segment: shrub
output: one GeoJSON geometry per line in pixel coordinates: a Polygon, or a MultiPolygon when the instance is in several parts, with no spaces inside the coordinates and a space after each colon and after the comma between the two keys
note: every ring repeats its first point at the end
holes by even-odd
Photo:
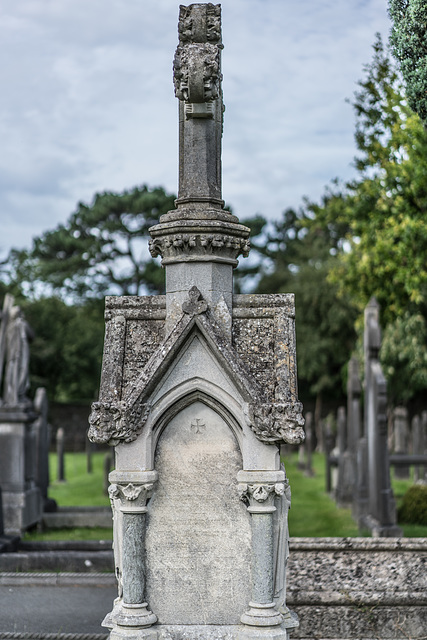
{"type": "Polygon", "coordinates": [[[414,524],[427,525],[427,485],[415,484],[408,489],[403,498],[402,503],[398,511],[398,518],[399,522],[411,523],[414,524]]]}

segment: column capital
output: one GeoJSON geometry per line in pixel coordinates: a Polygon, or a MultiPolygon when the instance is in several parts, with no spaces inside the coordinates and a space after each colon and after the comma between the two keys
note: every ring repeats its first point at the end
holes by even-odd
{"type": "Polygon", "coordinates": [[[120,500],[120,512],[125,513],[135,514],[147,512],[147,504],[152,495],[158,476],[157,471],[137,472],[121,472],[113,471],[109,476],[110,483],[109,492],[110,499],[117,498],[120,500]]]}
{"type": "Polygon", "coordinates": [[[239,497],[247,506],[249,513],[272,513],[277,510],[274,504],[274,500],[276,496],[282,496],[285,492],[285,475],[283,471],[241,471],[237,473],[239,497]]]}

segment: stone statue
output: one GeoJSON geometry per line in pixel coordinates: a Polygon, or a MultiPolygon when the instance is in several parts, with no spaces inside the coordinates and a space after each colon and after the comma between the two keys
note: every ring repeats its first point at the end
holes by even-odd
{"type": "Polygon", "coordinates": [[[26,321],[20,307],[14,305],[11,309],[6,330],[6,364],[3,396],[4,404],[11,406],[15,406],[26,402],[29,388],[29,341],[33,339],[33,333],[30,327],[26,321]]]}

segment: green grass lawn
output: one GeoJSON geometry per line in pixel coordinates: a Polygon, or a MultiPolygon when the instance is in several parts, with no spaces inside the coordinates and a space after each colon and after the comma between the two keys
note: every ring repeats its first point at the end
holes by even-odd
{"type": "MultiPolygon", "coordinates": [[[[339,509],[332,498],[325,493],[325,463],[323,454],[313,454],[314,477],[307,477],[297,466],[297,454],[293,453],[284,460],[292,491],[292,505],[289,516],[289,525],[290,535],[294,537],[352,537],[360,535],[352,518],[350,509],[339,509]]],[[[50,470],[51,484],[49,490],[49,497],[54,498],[60,507],[71,506],[109,506],[108,497],[103,494],[103,462],[105,453],[93,453],[93,472],[88,474],[86,468],[86,456],[82,453],[70,454],[65,455],[65,482],[57,482],[57,459],[55,454],[50,454],[50,470]]],[[[76,540],[111,539],[112,535],[111,529],[87,529],[60,530],[26,534],[26,540],[76,540]]],[[[392,470],[392,484],[398,506],[405,492],[412,485],[412,480],[396,480],[392,470]]],[[[427,537],[427,526],[400,524],[406,537],[427,537]]]]}
{"type": "Polygon", "coordinates": [[[48,493],[49,497],[57,501],[59,506],[110,506],[109,497],[103,494],[103,464],[105,453],[99,452],[92,454],[92,473],[88,474],[87,469],[86,455],[83,453],[66,453],[64,465],[65,469],[65,482],[59,482],[57,479],[57,455],[53,453],[49,454],[50,484],[48,493]]]}
{"type": "Polygon", "coordinates": [[[350,509],[338,509],[334,501],[325,493],[325,463],[323,454],[314,454],[312,459],[314,476],[308,478],[297,466],[297,453],[283,459],[285,464],[286,472],[290,482],[292,497],[291,507],[289,515],[289,532],[291,537],[352,537],[360,535],[356,525],[352,518],[350,509]]]}

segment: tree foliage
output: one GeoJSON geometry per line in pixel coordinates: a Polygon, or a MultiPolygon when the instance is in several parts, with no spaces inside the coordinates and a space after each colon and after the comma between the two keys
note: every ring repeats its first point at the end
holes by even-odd
{"type": "Polygon", "coordinates": [[[393,23],[390,39],[393,54],[400,63],[400,67],[406,86],[406,93],[409,105],[420,117],[427,127],[427,3],[423,0],[389,0],[389,13],[393,23]]]}
{"type": "Polygon", "coordinates": [[[366,67],[366,77],[360,81],[353,103],[356,115],[356,142],[359,154],[354,163],[358,171],[356,179],[344,185],[337,197],[316,210],[315,223],[347,230],[340,244],[339,258],[332,268],[332,280],[362,308],[374,295],[382,307],[382,323],[392,322],[406,311],[416,312],[425,304],[427,287],[427,226],[424,219],[427,206],[427,133],[418,116],[409,109],[397,73],[378,38],[374,46],[373,62],[366,67]]]}
{"type": "Polygon", "coordinates": [[[355,341],[354,323],[357,313],[347,296],[338,296],[336,285],[332,285],[326,280],[339,240],[336,227],[306,226],[312,215],[313,204],[307,202],[298,212],[288,208],[283,214],[282,219],[273,225],[273,230],[267,234],[267,240],[263,247],[254,240],[258,250],[269,260],[256,290],[262,293],[291,292],[295,295],[298,375],[302,392],[315,396],[321,395],[340,396],[342,392],[342,373],[355,341]]]}
{"type": "Polygon", "coordinates": [[[28,290],[36,291],[40,284],[48,285],[55,294],[79,301],[91,298],[102,297],[108,293],[127,295],[136,295],[145,292],[160,292],[163,288],[163,273],[158,264],[150,258],[147,247],[149,227],[157,223],[160,216],[174,207],[174,195],[169,195],[160,187],[150,189],[146,185],[119,193],[106,192],[96,195],[90,206],[79,202],[76,210],[66,222],[34,239],[31,251],[12,251],[9,260],[12,267],[12,281],[18,281],[28,290]]]}
{"type": "Polygon", "coordinates": [[[384,332],[380,355],[385,374],[389,382],[388,389],[389,399],[393,405],[405,404],[418,392],[427,388],[427,324],[425,318],[420,314],[411,315],[407,311],[402,317],[398,317],[395,321],[387,326],[384,332]]]}
{"type": "Polygon", "coordinates": [[[96,300],[77,305],[68,305],[58,298],[50,297],[21,303],[26,317],[34,332],[35,336],[31,345],[30,374],[32,391],[41,386],[46,387],[49,400],[63,402],[90,400],[96,399],[99,384],[104,333],[103,301],[96,300]]]}

